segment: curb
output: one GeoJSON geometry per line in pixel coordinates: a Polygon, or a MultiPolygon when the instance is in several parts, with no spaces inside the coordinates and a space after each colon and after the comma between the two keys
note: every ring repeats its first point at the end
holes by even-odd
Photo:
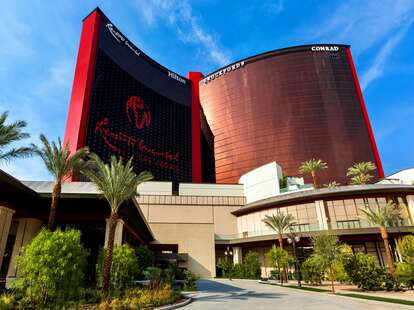
{"type": "Polygon", "coordinates": [[[180,308],[185,306],[191,303],[193,298],[189,297],[188,298],[181,302],[176,304],[164,306],[155,309],[160,310],[170,310],[180,308]]]}

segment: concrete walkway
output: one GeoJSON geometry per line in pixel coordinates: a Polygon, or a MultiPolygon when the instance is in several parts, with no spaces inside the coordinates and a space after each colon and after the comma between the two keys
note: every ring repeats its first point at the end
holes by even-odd
{"type": "Polygon", "coordinates": [[[250,280],[235,280],[231,281],[222,279],[216,280],[201,280],[197,282],[199,292],[192,294],[194,301],[183,309],[188,310],[192,309],[196,310],[201,309],[224,310],[228,309],[232,310],[281,309],[291,310],[298,309],[315,309],[319,310],[354,309],[362,310],[369,309],[381,310],[400,309],[414,309],[414,307],[352,298],[332,295],[327,293],[312,292],[261,284],[256,281],[250,280]]]}

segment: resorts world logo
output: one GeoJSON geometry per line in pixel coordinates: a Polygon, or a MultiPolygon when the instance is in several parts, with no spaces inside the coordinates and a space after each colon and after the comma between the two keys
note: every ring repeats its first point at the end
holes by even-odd
{"type": "Polygon", "coordinates": [[[127,116],[129,122],[134,124],[137,129],[141,129],[145,127],[149,127],[151,123],[151,113],[148,106],[140,97],[134,96],[130,96],[126,103],[125,109],[127,116]]]}
{"type": "Polygon", "coordinates": [[[140,56],[140,51],[139,51],[127,40],[125,38],[120,32],[116,31],[111,23],[107,23],[109,24],[106,24],[106,27],[115,40],[119,43],[122,44],[122,43],[129,48],[132,52],[138,56],[140,56]]]}

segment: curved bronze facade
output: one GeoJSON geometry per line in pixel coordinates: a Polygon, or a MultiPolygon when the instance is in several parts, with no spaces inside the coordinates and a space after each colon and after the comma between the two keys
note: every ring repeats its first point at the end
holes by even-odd
{"type": "Polygon", "coordinates": [[[320,158],[328,163],[329,168],[320,174],[319,183],[326,183],[334,180],[343,184],[348,182],[346,175],[347,168],[357,161],[372,161],[379,167],[376,177],[382,177],[382,169],[353,65],[349,47],[344,45],[326,46],[331,51],[326,51],[323,46],[313,46],[309,45],[279,50],[255,56],[217,71],[200,81],[200,101],[210,127],[214,136],[214,147],[216,170],[216,179],[218,183],[236,183],[241,175],[264,164],[274,161],[281,165],[285,174],[293,176],[299,175],[298,168],[301,162],[314,158],[320,158]]]}

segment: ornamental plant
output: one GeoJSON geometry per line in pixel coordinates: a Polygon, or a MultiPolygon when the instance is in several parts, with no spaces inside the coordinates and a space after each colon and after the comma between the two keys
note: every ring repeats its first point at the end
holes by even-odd
{"type": "Polygon", "coordinates": [[[260,264],[259,257],[258,253],[253,251],[249,251],[243,260],[243,264],[245,272],[245,277],[248,279],[259,279],[261,274],[261,269],[260,264]]]}
{"type": "MultiPolygon", "coordinates": [[[[114,247],[112,262],[111,273],[111,284],[110,288],[118,293],[122,293],[126,289],[132,287],[134,279],[138,276],[139,271],[139,267],[137,258],[134,249],[125,244],[121,245],[118,245],[114,247]]],[[[103,283],[103,263],[105,255],[105,249],[101,249],[96,270],[97,272],[97,282],[99,287],[102,287],[103,283]]]]}
{"type": "Polygon", "coordinates": [[[413,289],[414,283],[414,235],[406,235],[402,239],[398,240],[397,245],[398,250],[402,258],[402,262],[397,263],[395,272],[394,277],[404,285],[413,289]]]}
{"type": "Polygon", "coordinates": [[[18,278],[14,285],[17,290],[21,292],[27,302],[32,306],[36,305],[40,307],[53,304],[54,305],[72,300],[76,300],[79,296],[81,287],[83,283],[88,253],[81,244],[81,234],[79,230],[69,229],[62,231],[59,229],[53,232],[43,229],[23,250],[22,254],[17,259],[18,278]]]}
{"type": "Polygon", "coordinates": [[[351,283],[356,285],[360,288],[364,290],[380,290],[383,284],[386,280],[386,271],[384,267],[380,267],[378,263],[374,257],[370,255],[362,253],[355,253],[357,254],[347,255],[343,260],[344,268],[348,275],[351,283]]]}
{"type": "Polygon", "coordinates": [[[266,253],[266,257],[271,267],[276,268],[278,271],[279,276],[281,284],[283,285],[283,279],[281,271],[287,267],[289,262],[289,256],[287,251],[273,245],[271,249],[266,253]]]}
{"type": "Polygon", "coordinates": [[[343,245],[339,241],[337,236],[325,233],[312,237],[311,239],[314,251],[313,255],[319,257],[322,266],[324,270],[331,282],[332,293],[336,293],[335,292],[334,280],[336,276],[336,271],[335,267],[338,261],[342,258],[343,252],[343,245]]]}
{"type": "Polygon", "coordinates": [[[310,256],[302,263],[301,268],[301,272],[304,282],[313,285],[321,285],[324,278],[324,270],[323,265],[319,256],[310,256]]]}

